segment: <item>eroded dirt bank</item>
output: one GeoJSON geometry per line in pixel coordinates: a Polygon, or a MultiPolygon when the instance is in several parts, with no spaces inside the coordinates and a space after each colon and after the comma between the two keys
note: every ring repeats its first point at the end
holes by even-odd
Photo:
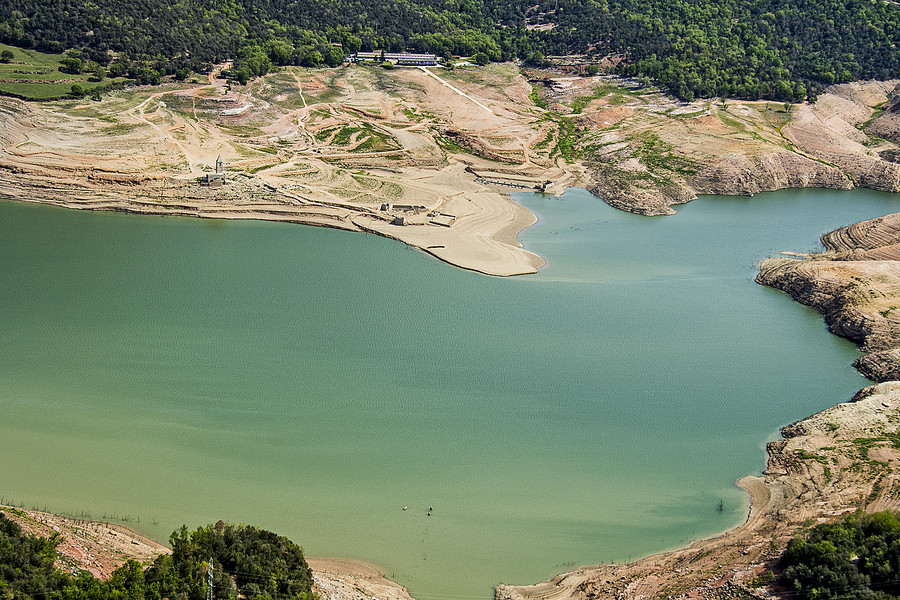
{"type": "Polygon", "coordinates": [[[632,82],[617,80],[609,83],[610,88],[599,92],[583,80],[575,77],[550,79],[546,97],[560,117],[571,119],[579,136],[577,155],[586,173],[586,187],[611,205],[632,212],[650,215],[672,214],[672,205],[688,202],[700,194],[747,195],[787,188],[816,187],[839,189],[863,187],[887,191],[900,190],[900,165],[896,164],[900,103],[894,91],[898,82],[862,82],[832,86],[813,104],[786,105],[765,101],[713,100],[679,103],[644,90],[632,82]]]}

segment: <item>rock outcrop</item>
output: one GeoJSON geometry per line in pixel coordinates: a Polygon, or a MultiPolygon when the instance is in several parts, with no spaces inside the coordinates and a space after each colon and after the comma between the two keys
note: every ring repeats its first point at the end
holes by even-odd
{"type": "Polygon", "coordinates": [[[681,182],[674,182],[670,185],[659,187],[633,185],[623,183],[620,179],[595,166],[587,171],[593,174],[587,188],[589,192],[602,199],[612,207],[637,214],[651,216],[674,214],[673,205],[684,204],[696,198],[696,193],[692,188],[681,182]]]}
{"type": "Polygon", "coordinates": [[[853,366],[862,374],[869,379],[877,382],[896,381],[900,380],[900,349],[891,349],[889,350],[875,352],[862,357],[854,362],[853,366]]]}
{"type": "Polygon", "coordinates": [[[754,156],[743,154],[730,154],[706,167],[688,179],[689,184],[700,194],[740,195],[754,195],[761,192],[792,188],[814,187],[836,189],[852,189],[854,185],[852,180],[838,168],[789,151],[782,151],[773,153],[754,156]]]}
{"type": "Polygon", "coordinates": [[[878,140],[873,140],[863,131],[866,121],[876,115],[879,106],[885,103],[897,85],[896,81],[845,84],[833,86],[815,104],[799,106],[795,109],[793,119],[783,130],[784,138],[807,156],[834,166],[851,178],[856,186],[883,191],[894,192],[900,191],[900,165],[883,158],[881,153],[895,148],[878,147],[878,140]]]}
{"type": "Polygon", "coordinates": [[[860,187],[892,192],[900,191],[900,92],[895,92],[898,81],[882,82],[873,81],[831,86],[815,103],[785,106],[764,101],[715,104],[707,100],[677,107],[660,102],[632,100],[631,112],[614,120],[579,120],[588,132],[582,153],[589,178],[586,188],[617,208],[641,214],[656,215],[674,213],[672,206],[692,200],[699,194],[748,195],[788,188],[850,189],[860,187]]]}
{"type": "Polygon", "coordinates": [[[756,282],[783,290],[796,300],[821,312],[832,332],[859,343],[862,350],[877,353],[859,360],[855,365],[863,374],[877,381],[900,379],[900,308],[900,213],[859,223],[830,232],[821,237],[827,251],[821,254],[810,255],[804,260],[793,258],[777,258],[764,261],[756,282]]]}

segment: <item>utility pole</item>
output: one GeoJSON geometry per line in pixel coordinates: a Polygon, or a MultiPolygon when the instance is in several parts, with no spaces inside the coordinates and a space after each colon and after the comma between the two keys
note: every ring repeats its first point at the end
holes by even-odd
{"type": "Polygon", "coordinates": [[[213,560],[214,559],[210,558],[208,568],[208,576],[207,587],[206,600],[213,600],[213,560]]]}

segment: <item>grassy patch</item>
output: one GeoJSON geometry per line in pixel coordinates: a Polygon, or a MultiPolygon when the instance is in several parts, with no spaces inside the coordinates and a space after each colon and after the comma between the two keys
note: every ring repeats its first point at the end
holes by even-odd
{"type": "Polygon", "coordinates": [[[542,96],[539,88],[532,86],[532,90],[529,94],[529,98],[535,106],[545,109],[548,107],[548,103],[542,96]]]}
{"type": "Polygon", "coordinates": [[[856,447],[859,458],[864,461],[869,461],[869,457],[868,454],[870,449],[890,440],[885,436],[877,436],[879,437],[863,438],[863,437],[854,439],[853,443],[856,447]]]}
{"type": "Polygon", "coordinates": [[[569,118],[561,117],[558,122],[559,127],[558,130],[557,142],[551,153],[551,157],[558,155],[570,162],[578,158],[580,153],[577,147],[578,137],[574,121],[569,118]]]}
{"type": "Polygon", "coordinates": [[[813,460],[822,464],[827,464],[827,459],[820,455],[801,449],[797,451],[798,456],[803,460],[813,460]]]}
{"type": "Polygon", "coordinates": [[[544,138],[539,142],[533,146],[533,150],[542,150],[548,147],[551,142],[553,141],[554,137],[554,133],[551,129],[544,138]]]}
{"type": "Polygon", "coordinates": [[[72,84],[79,84],[88,95],[98,88],[105,89],[125,83],[126,79],[122,78],[93,81],[93,73],[71,74],[59,72],[63,55],[48,54],[29,49],[24,49],[0,44],[0,51],[9,50],[14,54],[11,63],[0,64],[0,94],[9,95],[28,100],[52,100],[67,97],[71,92],[72,84]]]}
{"type": "Polygon", "coordinates": [[[733,129],[743,133],[747,133],[748,131],[746,124],[738,119],[734,118],[722,111],[718,111],[718,117],[721,122],[726,125],[733,129]]]}
{"type": "Polygon", "coordinates": [[[341,146],[345,146],[349,145],[353,135],[362,131],[362,129],[358,127],[348,126],[344,126],[337,131],[331,141],[331,145],[341,146]]]}
{"type": "Polygon", "coordinates": [[[108,127],[104,127],[101,131],[106,135],[123,135],[131,132],[143,126],[142,124],[132,123],[120,123],[108,127]]]}
{"type": "Polygon", "coordinates": [[[640,134],[634,138],[637,144],[633,155],[653,173],[658,174],[663,170],[685,176],[690,176],[697,172],[699,166],[695,161],[674,154],[672,145],[663,141],[654,133],[648,131],[640,134]]]}
{"type": "Polygon", "coordinates": [[[591,101],[613,94],[613,96],[610,100],[611,105],[623,104],[626,99],[619,93],[623,90],[607,85],[594,87],[591,94],[574,98],[571,107],[573,114],[580,114],[583,110],[591,101]]]}
{"type": "Polygon", "coordinates": [[[264,135],[264,132],[258,128],[250,126],[239,125],[227,123],[219,123],[219,127],[228,131],[237,137],[245,138],[256,137],[264,135]]]}

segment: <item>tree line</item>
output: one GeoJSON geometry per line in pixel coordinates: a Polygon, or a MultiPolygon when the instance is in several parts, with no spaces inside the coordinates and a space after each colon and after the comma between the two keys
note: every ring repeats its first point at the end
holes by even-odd
{"type": "Polygon", "coordinates": [[[593,60],[612,55],[623,57],[613,70],[626,75],[652,79],[681,99],[723,96],[798,101],[814,97],[828,84],[869,78],[886,79],[900,76],[900,9],[895,2],[877,0],[93,0],[7,0],[0,4],[0,42],[54,52],[75,49],[95,61],[110,54],[163,76],[191,70],[201,72],[226,59],[235,60],[234,78],[245,81],[280,65],[331,66],[357,50],[420,51],[446,56],[479,54],[491,61],[520,59],[540,66],[546,56],[580,53],[593,60]]]}
{"type": "Polygon", "coordinates": [[[61,540],[59,533],[49,538],[25,534],[16,523],[0,512],[0,598],[8,599],[45,598],[49,600],[162,600],[202,600],[206,599],[209,565],[213,570],[213,596],[218,599],[236,600],[240,598],[267,600],[274,598],[314,599],[312,575],[301,548],[285,537],[248,525],[225,524],[221,521],[190,531],[184,526],[170,536],[172,555],[161,555],[147,568],[130,559],[106,580],[101,581],[85,570],[72,575],[54,567],[58,557],[56,546],[61,540]]]}
{"type": "Polygon", "coordinates": [[[840,598],[850,600],[891,600],[900,596],[900,518],[896,512],[886,511],[869,515],[853,515],[835,523],[818,525],[805,537],[793,538],[780,560],[781,575],[778,582],[790,591],[791,596],[803,600],[828,600],[840,598]]]}

